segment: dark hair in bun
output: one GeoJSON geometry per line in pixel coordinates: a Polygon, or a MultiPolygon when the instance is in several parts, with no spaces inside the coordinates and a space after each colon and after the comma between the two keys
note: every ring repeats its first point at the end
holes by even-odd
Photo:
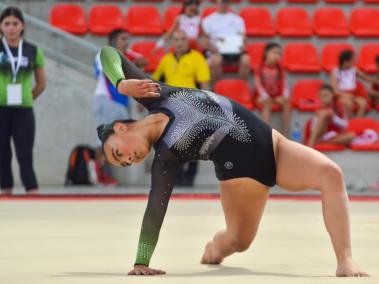
{"type": "Polygon", "coordinates": [[[97,133],[98,137],[102,143],[102,147],[104,147],[104,144],[111,135],[115,134],[114,127],[115,123],[119,122],[122,123],[132,123],[136,121],[137,120],[130,119],[126,119],[128,120],[115,120],[114,122],[107,124],[102,124],[97,127],[97,133]]]}

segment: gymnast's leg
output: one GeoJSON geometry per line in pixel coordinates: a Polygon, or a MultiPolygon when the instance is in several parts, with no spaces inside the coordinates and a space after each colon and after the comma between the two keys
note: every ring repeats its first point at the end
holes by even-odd
{"type": "Polygon", "coordinates": [[[301,191],[309,189],[313,189],[317,190],[321,193],[324,222],[331,239],[337,259],[337,265],[336,276],[368,276],[365,272],[361,271],[353,261],[352,256],[350,233],[350,229],[347,194],[345,188],[342,171],[339,166],[318,151],[287,139],[273,129],[273,139],[276,146],[277,178],[277,184],[283,188],[292,191],[301,191]]]}
{"type": "Polygon", "coordinates": [[[218,264],[222,262],[224,258],[236,252],[241,252],[247,250],[252,242],[257,232],[258,228],[264,209],[268,196],[268,188],[262,184],[250,178],[237,178],[220,182],[221,190],[221,200],[224,212],[226,224],[226,229],[216,233],[212,241],[207,244],[201,260],[202,264],[218,264]]]}

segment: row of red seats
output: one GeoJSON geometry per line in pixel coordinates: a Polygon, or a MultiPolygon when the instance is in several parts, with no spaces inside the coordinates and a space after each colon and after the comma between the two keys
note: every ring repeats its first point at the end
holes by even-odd
{"type": "MultiPolygon", "coordinates": [[[[321,54],[321,59],[320,59],[316,48],[313,44],[308,42],[301,43],[295,42],[297,43],[289,43],[284,46],[283,61],[283,65],[287,71],[294,72],[319,72],[323,70],[328,72],[337,65],[339,55],[341,51],[347,49],[354,50],[354,47],[348,43],[331,43],[324,45],[321,54]]],[[[359,52],[358,63],[358,67],[364,71],[370,73],[376,72],[375,57],[379,55],[379,43],[369,43],[362,46],[359,52]]],[[[146,70],[148,72],[154,71],[161,58],[164,54],[164,50],[163,48],[154,53],[152,51],[156,43],[155,41],[139,41],[132,44],[131,49],[142,54],[148,59],[150,63],[146,70]]],[[[247,50],[250,56],[252,70],[255,70],[261,63],[265,42],[259,42],[257,43],[251,43],[247,45],[247,50]]]]}
{"type": "Polygon", "coordinates": [[[308,37],[314,34],[323,37],[346,37],[352,34],[357,37],[368,37],[379,36],[379,24],[376,20],[379,16],[379,9],[359,8],[352,10],[349,24],[343,10],[338,8],[318,8],[314,10],[312,23],[306,10],[302,8],[283,8],[279,10],[276,16],[276,26],[268,8],[257,8],[247,7],[240,10],[240,16],[245,20],[247,36],[273,36],[277,33],[283,37],[308,37]]]}
{"type": "MultiPolygon", "coordinates": [[[[369,8],[359,8],[352,10],[349,25],[343,10],[336,8],[318,8],[314,12],[312,25],[307,12],[304,8],[282,8],[277,12],[276,25],[268,8],[245,7],[240,10],[240,15],[245,20],[247,35],[252,36],[273,36],[277,33],[283,37],[309,37],[314,33],[319,36],[328,37],[346,37],[351,34],[358,37],[374,37],[379,36],[379,9],[369,8]]],[[[72,33],[81,35],[86,33],[88,29],[92,34],[105,35],[117,28],[124,28],[134,35],[159,35],[171,27],[173,20],[180,12],[181,6],[168,7],[164,14],[162,23],[159,9],[154,6],[130,6],[125,18],[119,6],[110,5],[94,5],[89,12],[88,26],[83,8],[79,5],[71,4],[57,4],[51,9],[50,21],[52,25],[72,33]]],[[[216,11],[216,7],[208,7],[202,10],[202,18],[216,11]]]]}
{"type": "MultiPolygon", "coordinates": [[[[327,3],[342,4],[353,4],[362,0],[322,0],[327,3]]],[[[292,3],[298,3],[313,4],[319,2],[319,0],[286,0],[287,2],[292,3]]],[[[246,1],[252,3],[278,3],[284,1],[282,0],[245,0],[246,1]]],[[[132,1],[139,2],[162,2],[166,0],[134,0],[132,1]]],[[[124,2],[127,0],[96,0],[99,2],[124,2]]],[[[379,0],[363,0],[364,3],[370,4],[373,3],[379,3],[379,0]]],[[[229,0],[232,3],[240,3],[244,1],[244,0],[229,0]]],[[[174,2],[182,2],[185,0],[171,0],[174,2]]],[[[208,0],[211,2],[216,2],[216,0],[208,0]]],[[[72,0],[75,1],[81,1],[79,0],[72,0]]]]}
{"type": "MultiPolygon", "coordinates": [[[[299,111],[304,112],[314,112],[320,107],[319,92],[320,87],[326,82],[316,79],[304,79],[296,82],[293,87],[292,90],[291,102],[293,107],[299,111]]],[[[216,82],[214,89],[215,92],[230,98],[238,102],[247,108],[252,110],[256,107],[260,108],[260,106],[256,104],[256,95],[251,89],[248,82],[238,79],[223,79],[216,82]]],[[[275,111],[280,110],[280,108],[276,107],[272,109],[275,111]]],[[[375,108],[379,111],[379,105],[375,108]]]]}

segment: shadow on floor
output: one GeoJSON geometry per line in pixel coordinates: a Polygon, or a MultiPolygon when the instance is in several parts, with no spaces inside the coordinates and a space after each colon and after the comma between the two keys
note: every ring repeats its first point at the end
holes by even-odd
{"type": "MultiPolygon", "coordinates": [[[[165,275],[157,275],[153,277],[166,277],[170,278],[179,277],[206,277],[229,276],[239,276],[243,275],[248,276],[259,276],[278,277],[301,278],[328,278],[333,276],[309,275],[305,275],[286,273],[280,273],[260,271],[254,271],[249,269],[238,267],[232,267],[220,265],[208,265],[212,270],[200,272],[186,273],[169,273],[165,275]]],[[[55,275],[51,277],[75,277],[79,278],[118,277],[124,277],[128,276],[127,272],[123,273],[101,272],[65,272],[60,275],[55,275]]]]}

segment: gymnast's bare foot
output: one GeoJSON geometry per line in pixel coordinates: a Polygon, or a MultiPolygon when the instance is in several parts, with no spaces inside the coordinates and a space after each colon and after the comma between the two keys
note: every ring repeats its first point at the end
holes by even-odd
{"type": "Polygon", "coordinates": [[[348,259],[348,260],[338,263],[336,274],[337,277],[369,277],[369,274],[366,273],[359,269],[352,259],[348,259]]]}
{"type": "Polygon", "coordinates": [[[220,264],[223,260],[224,259],[220,256],[218,254],[215,250],[212,242],[208,242],[205,248],[204,254],[203,255],[201,259],[201,264],[220,264]]]}

